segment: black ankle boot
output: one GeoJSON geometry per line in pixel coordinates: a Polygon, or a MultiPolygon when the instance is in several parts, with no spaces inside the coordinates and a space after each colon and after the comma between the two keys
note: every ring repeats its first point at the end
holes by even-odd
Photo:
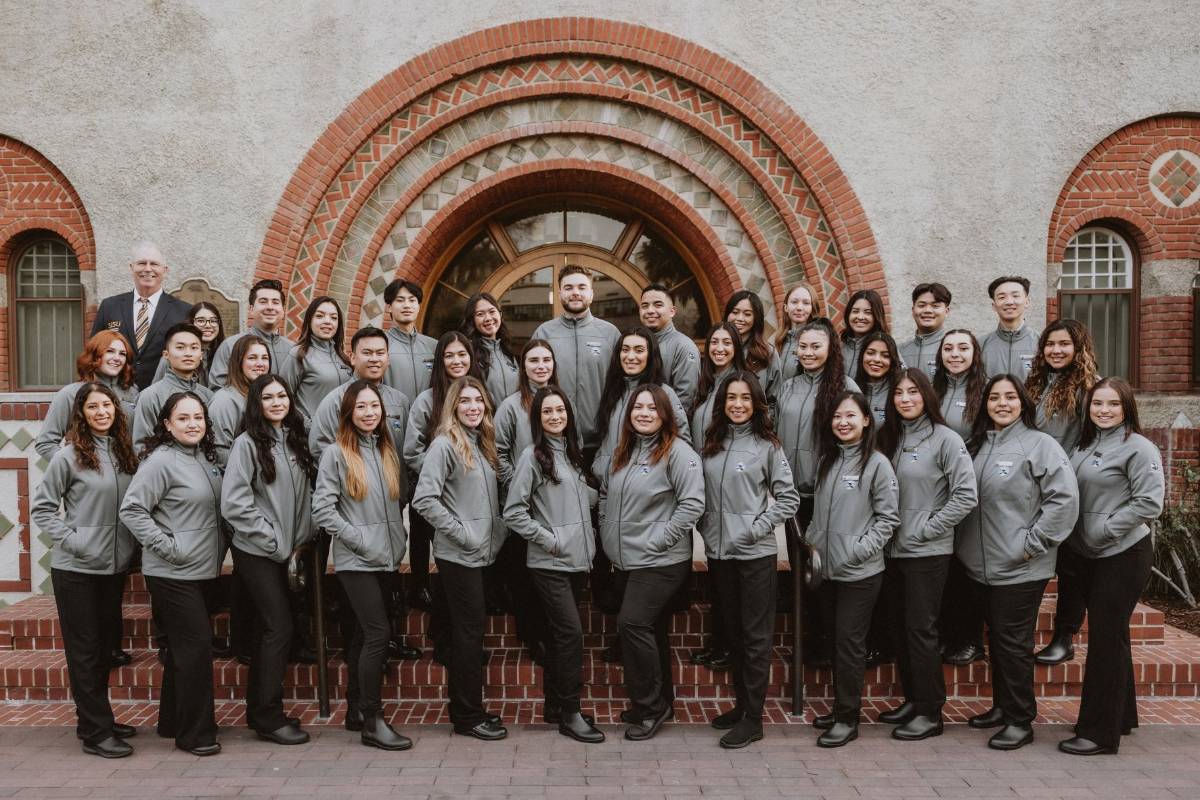
{"type": "Polygon", "coordinates": [[[358,705],[357,698],[351,698],[347,697],[347,708],[344,723],[345,729],[349,731],[362,731],[364,726],[364,717],[358,705]]]}
{"type": "Polygon", "coordinates": [[[939,714],[936,718],[920,715],[916,715],[892,731],[892,738],[903,741],[916,741],[921,740],[942,734],[944,729],[943,721],[939,714]]]}
{"type": "Polygon", "coordinates": [[[858,723],[835,722],[833,726],[820,735],[817,740],[817,745],[826,748],[834,748],[846,745],[858,737],[858,723]]]}
{"type": "Polygon", "coordinates": [[[380,712],[368,717],[364,716],[361,737],[362,744],[390,751],[401,751],[410,749],[413,744],[412,740],[392,729],[380,712]]]}
{"type": "Polygon", "coordinates": [[[1074,659],[1073,635],[1065,633],[1056,632],[1051,641],[1045,648],[1035,654],[1035,659],[1037,663],[1045,665],[1055,665],[1074,659]]]}
{"type": "Polygon", "coordinates": [[[586,718],[580,712],[569,712],[562,715],[562,720],[557,724],[560,734],[584,743],[599,743],[605,741],[605,734],[599,730],[586,718]]]}
{"type": "Polygon", "coordinates": [[[890,710],[883,712],[879,715],[879,721],[883,723],[892,724],[902,724],[907,722],[916,715],[916,709],[913,703],[906,701],[899,706],[890,710]]]}
{"type": "Polygon", "coordinates": [[[1034,737],[1032,726],[1028,724],[1013,724],[1007,725],[989,739],[988,746],[993,749],[1002,750],[1015,750],[1033,741],[1034,737]]]}

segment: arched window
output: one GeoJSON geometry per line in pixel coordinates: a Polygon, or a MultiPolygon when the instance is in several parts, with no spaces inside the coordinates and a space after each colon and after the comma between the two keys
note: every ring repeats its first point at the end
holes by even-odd
{"type": "Polygon", "coordinates": [[[84,296],[76,254],[60,237],[45,235],[34,239],[18,252],[11,274],[15,313],[14,346],[16,389],[57,389],[75,379],[74,363],[83,341],[84,296]]]}
{"type": "Polygon", "coordinates": [[[1088,227],[1077,232],[1069,242],[1064,253],[1058,296],[1059,318],[1075,318],[1088,326],[1095,341],[1099,372],[1106,377],[1121,377],[1134,381],[1132,356],[1136,333],[1135,272],[1136,264],[1134,251],[1124,237],[1113,229],[1102,227],[1088,227]]]}

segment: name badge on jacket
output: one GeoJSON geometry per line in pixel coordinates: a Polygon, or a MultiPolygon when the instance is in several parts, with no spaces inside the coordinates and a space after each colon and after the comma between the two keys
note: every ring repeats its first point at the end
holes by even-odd
{"type": "Polygon", "coordinates": [[[119,330],[121,326],[120,320],[114,320],[106,322],[106,329],[111,330],[119,330]]]}
{"type": "Polygon", "coordinates": [[[998,474],[1001,476],[1008,476],[1010,473],[1014,463],[1010,461],[998,461],[997,464],[998,474]]]}
{"type": "Polygon", "coordinates": [[[860,480],[860,475],[843,475],[842,479],[845,490],[857,490],[860,480]]]}

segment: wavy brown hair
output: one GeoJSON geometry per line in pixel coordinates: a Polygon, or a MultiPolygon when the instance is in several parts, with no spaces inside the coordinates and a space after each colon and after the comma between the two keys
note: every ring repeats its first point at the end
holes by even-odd
{"type": "Polygon", "coordinates": [[[1003,381],[1011,383],[1015,388],[1021,407],[1019,419],[1029,429],[1037,431],[1035,403],[1031,398],[1021,380],[1015,375],[1006,373],[992,376],[985,385],[975,415],[970,436],[967,441],[967,447],[972,456],[977,455],[987,437],[987,433],[995,426],[987,410],[987,398],[996,384],[1003,381]]]}
{"type": "Polygon", "coordinates": [[[167,429],[165,424],[178,404],[183,400],[192,399],[199,403],[204,413],[205,433],[197,446],[209,461],[217,463],[216,448],[207,404],[199,395],[192,391],[181,391],[170,395],[159,412],[152,433],[142,440],[144,446],[139,458],[144,461],[152,452],[160,447],[170,445],[176,441],[174,437],[167,429]]]}
{"type": "Polygon", "coordinates": [[[552,347],[546,339],[533,338],[526,343],[520,352],[518,367],[520,374],[519,385],[520,401],[523,408],[529,411],[537,391],[530,385],[529,380],[525,372],[525,360],[528,354],[534,349],[540,347],[550,351],[554,364],[548,381],[547,386],[555,385],[557,381],[557,361],[552,347]]]}
{"type": "Polygon", "coordinates": [[[1045,398],[1045,407],[1048,417],[1060,415],[1076,416],[1085,410],[1079,407],[1084,397],[1100,378],[1096,361],[1095,350],[1091,334],[1086,325],[1074,319],[1060,319],[1049,324],[1039,337],[1037,350],[1025,387],[1034,403],[1039,402],[1049,383],[1050,368],[1045,359],[1044,351],[1050,334],[1059,331],[1066,331],[1071,339],[1075,352],[1071,362],[1061,373],[1045,398]]]}
{"type": "Polygon", "coordinates": [[[339,410],[339,421],[336,443],[346,463],[346,492],[353,500],[360,501],[366,498],[368,489],[365,463],[360,451],[359,432],[353,421],[353,413],[360,394],[365,391],[372,391],[380,401],[380,419],[372,432],[383,469],[384,479],[389,496],[393,500],[399,500],[403,483],[399,457],[387,425],[387,417],[379,389],[366,380],[359,379],[350,384],[342,398],[339,410]]]}
{"type": "Polygon", "coordinates": [[[858,362],[855,366],[854,380],[858,386],[865,389],[869,383],[875,379],[871,378],[864,367],[864,355],[868,346],[875,342],[882,342],[887,350],[890,363],[889,371],[880,379],[887,381],[893,388],[902,369],[903,363],[895,340],[890,334],[880,330],[876,330],[865,336],[858,351],[858,362]]]}
{"type": "Polygon", "coordinates": [[[289,401],[289,409],[282,423],[285,444],[311,483],[316,478],[317,466],[308,445],[304,419],[296,404],[294,395],[286,380],[273,373],[258,376],[248,388],[244,413],[239,427],[247,434],[255,446],[256,462],[264,484],[272,484],[276,478],[276,468],[274,456],[275,434],[273,425],[265,416],[262,406],[262,394],[271,384],[277,384],[285,390],[289,401]]]}
{"type": "Polygon", "coordinates": [[[546,400],[553,397],[559,397],[563,402],[567,417],[567,423],[563,433],[567,459],[570,464],[575,467],[589,485],[594,485],[595,481],[583,458],[578,443],[574,412],[569,399],[562,389],[552,383],[536,391],[530,410],[530,426],[534,456],[544,477],[556,485],[561,482],[554,466],[554,458],[542,425],[541,416],[542,407],[546,400]]]}
{"type": "Polygon", "coordinates": [[[755,374],[746,370],[735,370],[722,380],[716,392],[713,407],[712,420],[704,434],[704,440],[701,455],[707,458],[721,453],[725,447],[725,439],[733,423],[728,418],[723,398],[727,396],[730,386],[738,381],[746,383],[750,390],[752,402],[752,415],[749,423],[754,436],[777,447],[780,443],[771,421],[768,400],[755,374]]]}
{"type": "Polygon", "coordinates": [[[114,417],[112,426],[106,434],[111,441],[111,451],[118,468],[123,473],[131,475],[136,472],[138,461],[132,445],[128,420],[122,409],[121,402],[110,387],[102,383],[93,381],[83,384],[76,393],[72,405],[71,416],[65,436],[65,441],[74,447],[77,467],[81,470],[99,471],[99,459],[96,453],[95,436],[86,420],[84,410],[88,397],[94,393],[100,393],[110,400],[114,407],[114,417]]]}
{"type": "Polygon", "coordinates": [[[711,327],[705,338],[704,354],[701,360],[700,376],[692,408],[689,412],[699,408],[707,399],[710,393],[715,390],[717,382],[716,377],[718,371],[709,354],[710,343],[713,336],[719,330],[725,331],[730,337],[733,344],[734,353],[729,366],[736,370],[742,370],[746,369],[743,347],[740,336],[734,326],[727,322],[721,322],[711,327]]]}
{"type": "Polygon", "coordinates": [[[99,368],[105,352],[114,341],[118,341],[125,347],[126,361],[121,371],[116,377],[117,384],[123,389],[129,389],[133,384],[135,377],[133,367],[132,349],[128,340],[121,334],[115,331],[102,330],[88,339],[76,361],[76,371],[80,381],[96,381],[99,374],[99,368]]]}
{"type": "Polygon", "coordinates": [[[754,314],[754,321],[743,343],[743,353],[748,370],[757,371],[770,366],[772,351],[765,337],[765,309],[761,299],[754,292],[747,290],[739,290],[731,295],[724,308],[723,320],[728,321],[730,315],[738,303],[745,299],[749,304],[754,314]]]}
{"type": "Polygon", "coordinates": [[[304,316],[298,346],[295,357],[299,361],[303,361],[316,338],[312,327],[313,319],[320,306],[328,303],[332,305],[338,314],[338,322],[330,343],[335,354],[346,366],[350,366],[350,362],[344,350],[345,322],[344,315],[340,305],[335,298],[327,295],[318,297],[309,303],[304,316]]]}
{"type": "Polygon", "coordinates": [[[819,317],[811,320],[800,329],[798,337],[810,332],[819,332],[826,336],[828,343],[828,352],[827,359],[822,369],[818,392],[814,407],[815,425],[824,425],[831,419],[838,402],[837,397],[845,391],[844,368],[842,350],[832,324],[827,318],[819,317]]]}
{"type": "Polygon", "coordinates": [[[876,448],[887,457],[892,460],[902,436],[903,420],[895,406],[895,390],[903,380],[908,379],[914,383],[923,401],[924,408],[922,414],[934,425],[945,425],[945,421],[940,409],[940,401],[929,378],[922,369],[910,367],[900,370],[892,385],[892,392],[885,407],[885,418],[876,436],[876,448]]]}
{"type": "Polygon", "coordinates": [[[473,388],[480,392],[485,408],[485,412],[478,428],[480,449],[484,457],[494,469],[498,468],[498,457],[495,444],[494,409],[490,396],[481,380],[470,375],[457,378],[448,388],[444,402],[440,410],[440,422],[436,430],[436,435],[443,435],[447,437],[459,458],[467,469],[474,469],[474,454],[466,430],[457,417],[456,408],[464,389],[473,388]]]}
{"type": "MultiPolygon", "coordinates": [[[[235,341],[231,349],[228,365],[228,385],[244,397],[246,396],[250,383],[247,379],[243,370],[242,363],[250,349],[255,345],[261,345],[267,353],[268,361],[272,362],[272,355],[270,347],[260,338],[253,334],[246,334],[235,341]]],[[[275,365],[271,362],[268,373],[274,369],[275,365]]]]}
{"type": "Polygon", "coordinates": [[[634,447],[634,442],[638,434],[631,422],[631,410],[638,397],[643,392],[649,393],[653,399],[662,425],[658,433],[658,441],[650,457],[650,464],[656,464],[669,453],[674,441],[678,436],[678,427],[670,400],[662,387],[655,384],[641,384],[634,390],[626,407],[622,420],[620,438],[610,466],[610,473],[614,474],[629,463],[634,447]]]}
{"type": "MultiPolygon", "coordinates": [[[[983,364],[981,347],[973,332],[964,328],[947,330],[942,340],[943,346],[946,338],[952,335],[966,335],[972,347],[972,362],[966,373],[966,388],[964,421],[970,423],[974,420],[974,416],[979,407],[987,377],[983,364]]],[[[950,374],[944,364],[942,346],[938,347],[936,371],[933,377],[933,386],[940,403],[949,389],[950,374]]]]}
{"type": "Polygon", "coordinates": [[[1082,424],[1078,449],[1082,450],[1087,448],[1098,438],[1100,431],[1090,417],[1090,406],[1095,393],[1102,388],[1113,389],[1121,400],[1124,417],[1123,425],[1125,432],[1123,439],[1127,439],[1132,432],[1143,436],[1135,394],[1129,383],[1120,378],[1111,377],[1099,380],[1088,391],[1084,408],[1085,412],[1082,424]]]}
{"type": "Polygon", "coordinates": [[[889,332],[889,327],[884,306],[881,295],[873,289],[861,289],[853,293],[844,307],[842,317],[843,330],[841,334],[842,341],[849,342],[855,335],[849,324],[850,313],[855,303],[861,300],[866,300],[871,308],[873,320],[873,326],[868,334],[878,331],[889,332]]]}

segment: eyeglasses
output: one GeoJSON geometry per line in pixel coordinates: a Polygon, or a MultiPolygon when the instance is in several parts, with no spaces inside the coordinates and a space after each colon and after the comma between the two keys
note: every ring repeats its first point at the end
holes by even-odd
{"type": "Polygon", "coordinates": [[[216,327],[219,325],[219,321],[215,318],[197,317],[193,319],[193,324],[198,327],[216,327]]]}

